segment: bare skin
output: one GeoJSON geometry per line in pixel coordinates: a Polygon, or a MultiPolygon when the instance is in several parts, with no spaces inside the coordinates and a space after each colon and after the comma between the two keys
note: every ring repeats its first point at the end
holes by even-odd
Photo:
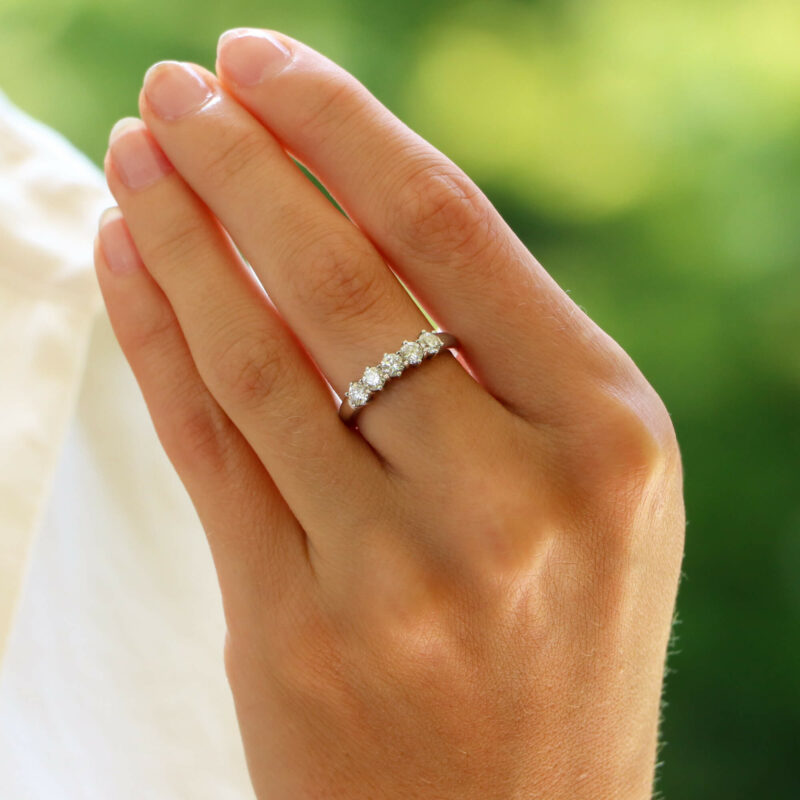
{"type": "Polygon", "coordinates": [[[652,791],[662,677],[681,563],[685,525],[680,452],[665,405],[627,354],[579,309],[539,264],[464,171],[392,115],[353,76],[296,39],[262,32],[238,30],[221,39],[216,75],[198,66],[163,61],[149,70],[139,100],[141,118],[114,127],[104,167],[119,209],[104,215],[94,251],[97,274],[115,333],[140,385],[162,445],[191,497],[209,540],[219,579],[228,630],[224,653],[253,785],[262,800],[417,798],[484,800],[519,798],[649,798],[652,791]],[[362,410],[356,430],[337,418],[338,399],[365,368],[430,326],[397,275],[441,328],[460,337],[461,355],[444,352],[405,373],[362,410]],[[315,173],[345,211],[346,218],[307,180],[289,154],[315,173]]]}

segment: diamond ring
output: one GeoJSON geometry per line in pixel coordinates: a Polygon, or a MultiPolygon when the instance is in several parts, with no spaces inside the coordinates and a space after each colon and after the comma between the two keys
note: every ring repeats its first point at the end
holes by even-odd
{"type": "Polygon", "coordinates": [[[348,424],[352,425],[359,411],[392,379],[400,376],[408,367],[420,364],[424,359],[432,357],[444,349],[458,348],[458,341],[454,335],[444,331],[429,331],[423,330],[415,341],[405,340],[400,348],[395,353],[385,353],[377,365],[366,367],[361,378],[355,382],[351,382],[339,409],[339,417],[348,424]]]}

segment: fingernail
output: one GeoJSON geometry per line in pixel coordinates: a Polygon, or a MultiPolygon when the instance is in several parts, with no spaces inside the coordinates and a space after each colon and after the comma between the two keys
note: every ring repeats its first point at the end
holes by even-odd
{"type": "Polygon", "coordinates": [[[172,61],[161,61],[153,65],[147,70],[144,80],[144,90],[149,103],[157,115],[168,120],[176,120],[199,109],[215,94],[194,68],[182,62],[172,61]]]}
{"type": "Polygon", "coordinates": [[[139,118],[127,117],[119,120],[111,130],[109,138],[109,148],[111,159],[120,177],[127,187],[133,190],[143,189],[173,170],[173,167],[161,149],[148,132],[143,122],[139,118]]]}
{"type": "Polygon", "coordinates": [[[237,28],[223,33],[218,42],[218,53],[219,65],[234,82],[243,86],[251,86],[258,83],[271,73],[276,73],[290,61],[291,53],[287,46],[269,32],[257,29],[237,28]]]}
{"type": "Polygon", "coordinates": [[[123,218],[121,211],[118,207],[110,207],[103,211],[99,220],[99,237],[102,250],[111,271],[118,274],[130,273],[138,269],[141,264],[139,256],[123,218]]]}
{"type": "Polygon", "coordinates": [[[141,121],[135,117],[123,117],[116,122],[111,129],[109,135],[109,143],[113,142],[115,138],[118,138],[123,132],[141,124],[141,121]]]}

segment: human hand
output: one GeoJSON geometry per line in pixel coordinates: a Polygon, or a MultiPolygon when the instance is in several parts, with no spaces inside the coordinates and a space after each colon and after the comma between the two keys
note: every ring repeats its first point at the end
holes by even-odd
{"type": "Polygon", "coordinates": [[[475,184],[455,165],[391,114],[359,82],[317,52],[286,35],[256,33],[223,37],[215,75],[199,67],[164,61],[149,70],[139,101],[142,119],[115,126],[104,166],[120,212],[106,213],[95,247],[95,268],[114,330],[139,383],[161,442],[198,510],[217,568],[228,630],[224,655],[253,784],[259,798],[570,798],[648,798],[653,778],[662,676],[682,556],[684,525],[680,455],[669,416],[659,397],[624,351],[571,301],[522,244],[475,184]],[[327,381],[340,396],[365,368],[430,326],[387,262],[439,324],[461,339],[459,358],[446,350],[393,380],[360,412],[358,431],[343,424],[327,381]],[[344,217],[305,176],[286,151],[317,175],[351,219],[344,217]]]}

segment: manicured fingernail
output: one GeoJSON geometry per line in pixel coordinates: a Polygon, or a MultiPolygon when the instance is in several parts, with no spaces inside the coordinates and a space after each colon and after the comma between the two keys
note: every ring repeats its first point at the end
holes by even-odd
{"type": "Polygon", "coordinates": [[[147,70],[144,80],[144,90],[149,103],[157,115],[168,120],[175,120],[200,109],[214,94],[209,86],[191,65],[175,61],[161,61],[153,65],[147,70]]]}
{"type": "Polygon", "coordinates": [[[116,122],[111,129],[109,135],[109,143],[112,142],[127,130],[142,125],[141,120],[135,117],[123,117],[116,122]]]}
{"type": "Polygon", "coordinates": [[[138,253],[125,223],[119,207],[110,207],[101,214],[99,222],[99,237],[102,250],[111,271],[120,274],[133,272],[139,268],[141,263],[138,253]]]}
{"type": "Polygon", "coordinates": [[[122,181],[132,190],[139,190],[153,183],[173,170],[172,165],[147,130],[143,122],[137,118],[127,117],[118,121],[111,130],[109,140],[109,147],[111,159],[122,181]]]}
{"type": "Polygon", "coordinates": [[[271,33],[262,30],[246,28],[237,28],[226,32],[219,38],[218,49],[219,66],[236,83],[243,86],[253,86],[272,73],[280,71],[290,60],[291,53],[287,46],[271,33]]]}

